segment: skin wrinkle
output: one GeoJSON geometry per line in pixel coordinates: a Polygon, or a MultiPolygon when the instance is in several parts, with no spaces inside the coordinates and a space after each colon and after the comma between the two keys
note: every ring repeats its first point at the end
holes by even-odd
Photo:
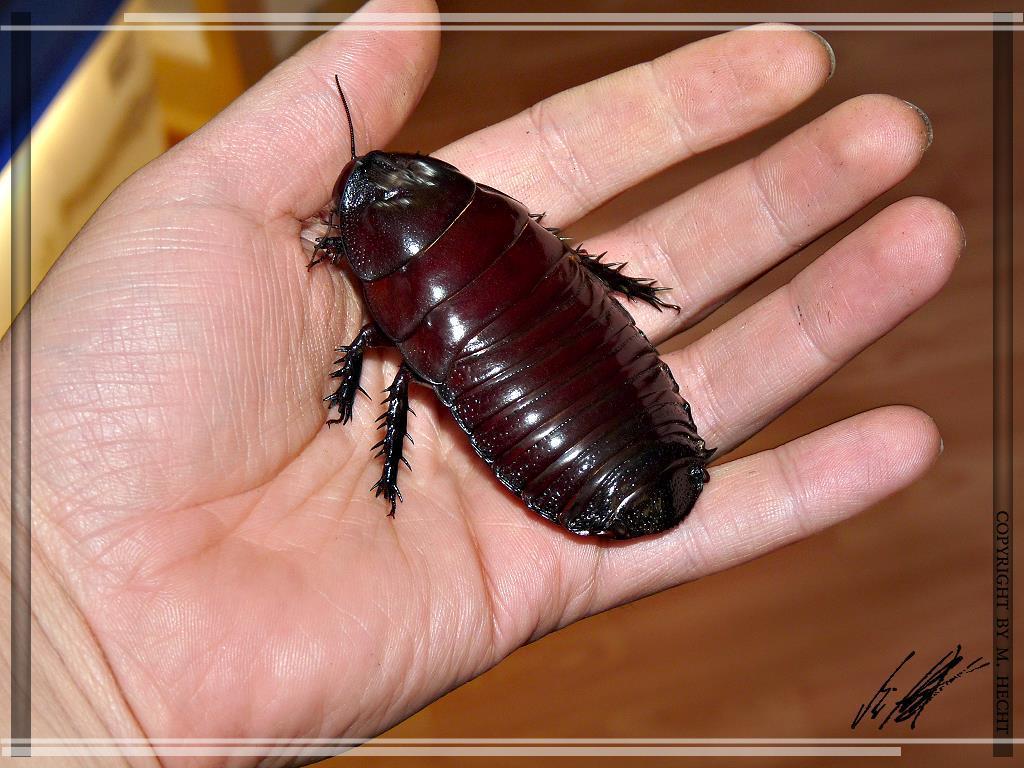
{"type": "Polygon", "coordinates": [[[630,595],[638,596],[649,593],[652,585],[657,584],[666,575],[678,567],[678,557],[688,557],[688,552],[687,548],[679,547],[678,551],[672,552],[670,558],[650,557],[644,557],[640,552],[631,560],[631,571],[628,575],[626,583],[622,585],[623,591],[630,595]]]}
{"type": "Polygon", "coordinates": [[[770,453],[774,460],[778,475],[782,482],[787,493],[777,497],[786,500],[787,517],[795,527],[795,533],[791,538],[802,538],[808,536],[812,531],[807,523],[807,511],[809,507],[806,498],[806,484],[798,481],[794,474],[793,461],[791,454],[792,449],[785,445],[770,453]]]}
{"type": "Polygon", "coordinates": [[[719,457],[732,448],[725,444],[720,432],[725,412],[714,389],[710,378],[705,346],[695,344],[687,347],[679,353],[679,365],[670,363],[673,375],[679,384],[681,391],[686,392],[690,401],[695,422],[701,425],[701,432],[708,446],[717,448],[719,457]]]}
{"type": "MultiPolygon", "coordinates": [[[[244,390],[240,393],[242,401],[269,404],[270,399],[263,383],[263,371],[275,369],[273,362],[269,357],[265,360],[257,359],[241,367],[249,375],[242,377],[238,380],[241,386],[246,387],[251,384],[255,394],[247,397],[244,390]]],[[[265,325],[273,335],[275,329],[281,326],[281,317],[265,316],[256,307],[271,305],[267,284],[287,288],[290,284],[290,280],[282,280],[281,276],[272,271],[267,280],[256,280],[262,298],[258,303],[246,311],[246,315],[253,318],[256,325],[265,325]]],[[[259,430],[244,430],[236,427],[236,434],[265,435],[271,427],[276,428],[280,424],[266,421],[267,417],[266,411],[258,411],[254,414],[262,423],[259,430]]],[[[245,453],[250,459],[248,463],[252,464],[253,448],[253,441],[245,441],[244,446],[245,453]]],[[[264,346],[256,346],[253,351],[258,355],[272,355],[271,349],[264,346]]],[[[286,452],[281,456],[282,467],[293,458],[292,452],[286,452]]],[[[295,311],[284,313],[284,319],[295,316],[295,311]]],[[[207,429],[208,433],[214,433],[213,425],[209,424],[207,429]]],[[[301,307],[303,304],[287,304],[291,307],[301,307]]],[[[285,354],[286,350],[280,349],[277,354],[285,354]]],[[[257,261],[256,268],[260,269],[261,264],[257,261]]],[[[283,425],[287,428],[287,417],[283,425]]],[[[247,301],[243,294],[242,301],[247,301]]],[[[298,445],[293,450],[298,450],[298,445]]]]}
{"type": "MultiPolygon", "coordinates": [[[[323,589],[316,586],[311,586],[314,592],[322,597],[329,606],[335,610],[338,615],[346,618],[355,624],[360,629],[367,640],[369,645],[373,645],[374,635],[367,623],[355,613],[345,608],[339,603],[328,595],[323,589]]],[[[347,629],[341,629],[347,639],[350,634],[347,629]]],[[[352,647],[356,647],[353,643],[352,647]]]]}
{"type": "Polygon", "coordinates": [[[467,510],[464,504],[462,520],[475,561],[478,567],[481,580],[480,587],[485,599],[485,613],[489,619],[487,623],[490,629],[490,635],[487,641],[488,650],[484,655],[489,659],[499,659],[497,648],[506,646],[505,637],[507,633],[501,627],[497,607],[502,601],[497,596],[492,576],[485,557],[480,545],[480,541],[474,524],[472,510],[467,510]]]}
{"type": "MultiPolygon", "coordinates": [[[[165,716],[174,708],[168,687],[154,676],[155,671],[138,665],[133,665],[134,674],[139,676],[143,682],[148,683],[148,687],[152,694],[152,698],[165,716]]],[[[112,647],[110,657],[123,657],[130,661],[136,657],[136,649],[130,646],[125,646],[121,640],[115,640],[111,643],[112,647]]],[[[131,708],[132,704],[128,696],[124,694],[123,699],[125,706],[131,708]]],[[[145,733],[145,729],[140,724],[139,733],[145,733]]],[[[150,706],[153,702],[148,699],[145,703],[150,706]]],[[[164,765],[158,756],[159,765],[164,765]]]]}
{"type": "Polygon", "coordinates": [[[83,536],[71,538],[62,520],[49,520],[58,531],[65,533],[64,546],[75,554],[80,560],[78,570],[86,570],[104,572],[116,577],[119,584],[129,584],[136,580],[143,565],[143,559],[136,557],[130,567],[126,568],[124,564],[110,563],[108,557],[115,548],[124,548],[125,540],[109,535],[120,531],[137,532],[143,529],[145,524],[139,520],[135,520],[129,526],[123,520],[119,519],[101,528],[91,530],[83,536]],[[95,542],[99,544],[99,548],[85,546],[95,542]]]}
{"type": "MultiPolygon", "coordinates": [[[[773,84],[770,79],[761,77],[766,70],[761,67],[751,67],[754,83],[744,86],[744,78],[737,66],[736,62],[752,55],[748,50],[725,50],[704,65],[704,70],[710,70],[712,78],[724,67],[732,84],[732,88],[723,88],[720,83],[701,89],[687,88],[688,102],[701,108],[702,113],[707,112],[727,116],[727,127],[720,132],[732,138],[750,130],[749,123],[760,124],[794,106],[823,84],[825,78],[813,86],[804,86],[805,91],[792,90],[801,94],[795,99],[785,92],[777,93],[779,101],[788,97],[789,103],[783,108],[776,103],[759,111],[751,107],[763,103],[749,97],[749,93],[771,93],[773,84]],[[714,106],[708,109],[709,99],[714,106]],[[731,116],[740,114],[740,119],[731,116]],[[757,116],[751,121],[752,114],[757,116]]],[[[788,35],[798,28],[787,25],[761,25],[756,29],[739,30],[740,34],[760,33],[768,32],[774,28],[778,34],[788,35]]],[[[718,142],[690,141],[690,146],[699,153],[706,150],[718,142]]],[[[781,70],[790,76],[794,71],[803,74],[807,67],[800,67],[791,71],[781,70]]],[[[741,37],[733,40],[733,49],[740,48],[741,37]]],[[[820,50],[822,46],[815,41],[815,47],[820,50]]],[[[688,79],[684,85],[693,84],[688,79]]],[[[702,71],[695,67],[693,72],[702,71]]],[[[689,122],[702,122],[697,119],[689,122]]]]}
{"type": "MultiPolygon", "coordinates": [[[[58,504],[63,500],[78,498],[84,500],[91,500],[98,495],[107,481],[127,475],[134,476],[138,474],[138,467],[134,464],[123,466],[111,466],[107,459],[109,455],[95,449],[103,447],[103,441],[98,440],[93,442],[88,454],[81,461],[74,461],[73,465],[87,481],[90,485],[67,483],[69,473],[67,464],[62,467],[65,483],[64,488],[75,488],[79,495],[69,497],[65,491],[55,491],[55,498],[58,504]],[[85,495],[86,490],[90,491],[89,496],[85,495]]],[[[104,507],[120,509],[129,504],[128,500],[107,496],[103,497],[104,507]]],[[[72,444],[68,450],[56,455],[51,464],[70,460],[75,450],[83,450],[72,444]]],[[[119,440],[119,446],[124,442],[119,440]]]]}
{"type": "MultiPolygon", "coordinates": [[[[818,359],[817,365],[806,367],[811,370],[831,370],[837,367],[845,361],[845,356],[837,355],[828,349],[823,339],[818,338],[809,328],[815,324],[805,322],[798,293],[798,288],[792,283],[787,283],[782,289],[784,297],[783,303],[789,314],[789,319],[797,336],[804,342],[800,344],[801,348],[809,349],[818,359]]],[[[810,302],[801,305],[807,307],[814,306],[810,302]]],[[[817,380],[817,376],[811,380],[817,380]]]]}
{"type": "MultiPolygon", "coordinates": [[[[525,642],[533,642],[563,626],[561,621],[564,617],[568,602],[564,596],[567,592],[568,581],[565,558],[575,553],[571,549],[564,553],[550,550],[550,556],[540,559],[550,564],[551,571],[546,581],[554,587],[544,594],[533,617],[532,627],[525,642]]],[[[569,535],[557,530],[553,535],[560,538],[569,535]]]]}
{"type": "Polygon", "coordinates": [[[758,211],[765,214],[765,218],[771,226],[777,241],[781,246],[781,250],[790,251],[796,244],[788,231],[787,227],[771,199],[765,182],[765,178],[762,169],[764,153],[753,159],[749,165],[751,180],[750,188],[754,191],[757,200],[760,204],[758,211]]]}
{"type": "MultiPolygon", "coordinates": [[[[259,354],[265,356],[261,366],[258,360],[254,370],[255,402],[265,405],[257,415],[261,423],[260,433],[264,435],[287,425],[287,412],[283,414],[278,413],[275,420],[272,408],[268,407],[273,398],[266,382],[265,372],[279,368],[288,369],[288,365],[276,366],[276,360],[287,361],[288,349],[282,345],[281,349],[261,348],[259,354]]],[[[266,275],[267,280],[259,280],[261,305],[268,308],[265,321],[268,329],[296,327],[295,316],[302,313],[302,305],[289,300],[282,305],[271,301],[275,291],[288,297],[290,281],[281,274],[266,275]]],[[[251,440],[244,443],[248,459],[247,466],[253,467],[257,464],[253,459],[254,455],[258,455],[261,441],[251,440]]],[[[292,378],[289,374],[285,389],[290,391],[292,378]]],[[[287,462],[290,458],[287,451],[283,459],[287,462]]],[[[240,431],[239,434],[252,434],[252,432],[240,431]]],[[[260,265],[258,261],[256,270],[260,272],[260,265]]]]}
{"type": "MultiPolygon", "coordinates": [[[[424,591],[422,599],[413,602],[421,619],[411,625],[426,627],[426,632],[413,634],[404,644],[407,650],[401,657],[405,659],[424,658],[434,660],[433,652],[437,646],[433,636],[435,628],[433,604],[429,596],[433,592],[429,589],[424,591]]],[[[400,675],[396,695],[389,697],[381,697],[376,707],[371,709],[371,713],[376,712],[378,719],[389,720],[398,720],[396,713],[403,713],[410,708],[410,703],[422,698],[420,691],[422,674],[413,673],[400,675]]],[[[397,663],[390,666],[397,672],[413,665],[397,663]]],[[[430,581],[429,568],[422,574],[430,581]]],[[[455,683],[449,683],[443,687],[449,691],[455,683]]],[[[450,671],[444,677],[445,681],[450,679],[450,671]]],[[[388,633],[389,638],[395,633],[388,633]]],[[[379,667],[386,668],[382,663],[379,667]]]]}
{"type": "MultiPolygon", "coordinates": [[[[679,148],[677,152],[681,160],[696,153],[691,143],[692,129],[682,118],[682,111],[678,107],[675,97],[670,88],[666,88],[659,68],[668,66],[664,58],[659,58],[646,62],[640,66],[640,71],[646,74],[649,84],[662,102],[662,108],[658,112],[667,117],[667,122],[672,134],[668,143],[679,148]]],[[[671,76],[665,76],[664,81],[671,81],[671,76]]]]}
{"type": "MultiPolygon", "coordinates": [[[[841,174],[842,164],[829,155],[829,147],[821,144],[819,132],[808,131],[805,144],[794,142],[788,149],[799,158],[804,174],[793,179],[795,174],[787,173],[787,164],[783,158],[776,158],[768,151],[761,153],[766,164],[771,160],[770,169],[764,175],[779,179],[779,188],[784,191],[783,199],[788,202],[791,236],[790,249],[801,249],[810,243],[824,227],[815,223],[814,213],[818,189],[842,190],[850,199],[865,199],[856,184],[848,182],[841,174]],[[799,189],[799,194],[793,190],[799,189]]],[[[830,213],[828,222],[836,221],[836,213],[830,213]]]]}
{"type": "MultiPolygon", "coordinates": [[[[715,516],[709,516],[708,520],[702,521],[702,529],[705,533],[705,548],[700,549],[702,558],[709,563],[714,563],[711,567],[714,572],[745,561],[749,556],[744,546],[748,540],[744,535],[744,529],[739,515],[727,513],[715,516]],[[717,549],[723,552],[721,562],[715,562],[711,553],[717,549]]],[[[767,480],[771,480],[763,470],[755,464],[749,480],[756,490],[755,502],[762,502],[765,495],[764,490],[767,480]]],[[[761,504],[754,509],[759,519],[763,519],[761,504]]]]}
{"type": "Polygon", "coordinates": [[[556,628],[561,628],[592,614],[599,586],[599,573],[604,556],[605,547],[597,546],[591,552],[591,562],[588,568],[581,568],[587,575],[575,589],[570,586],[561,590],[566,592],[571,596],[563,601],[564,607],[556,624],[556,628]]]}
{"type": "MultiPolygon", "coordinates": [[[[340,462],[334,473],[328,473],[293,505],[289,509],[273,527],[287,525],[286,521],[292,514],[296,513],[309,503],[324,496],[328,487],[336,486],[337,475],[344,471],[345,466],[350,463],[355,450],[354,444],[350,443],[350,449],[345,461],[340,462]]],[[[351,508],[355,503],[354,492],[350,491],[346,504],[338,504],[339,508],[351,508]]],[[[353,490],[359,486],[351,483],[346,486],[353,490]]],[[[275,481],[270,481],[267,485],[268,491],[275,481]]],[[[260,503],[264,502],[261,497],[260,503]]]]}
{"type": "MultiPolygon", "coordinates": [[[[85,633],[86,640],[94,651],[103,671],[114,689],[110,692],[121,703],[135,733],[144,733],[141,722],[119,682],[118,678],[102,645],[65,582],[45,551],[38,547],[32,547],[32,558],[34,569],[40,569],[48,576],[48,583],[54,585],[63,597],[63,603],[68,606],[73,613],[64,627],[75,626],[85,633]]],[[[65,663],[66,675],[61,676],[64,684],[71,683],[82,693],[82,698],[90,708],[97,721],[103,724],[110,736],[114,737],[107,725],[107,719],[93,701],[93,697],[89,695],[78,683],[71,672],[79,666],[79,659],[73,664],[66,663],[64,654],[61,650],[62,646],[56,642],[46,623],[38,619],[37,612],[32,608],[32,626],[51,646],[58,657],[65,663]]],[[[159,765],[160,761],[156,758],[155,762],[159,765]]],[[[40,576],[37,571],[36,580],[40,576]]]]}
{"type": "MultiPolygon", "coordinates": [[[[230,639],[231,626],[226,624],[219,626],[207,622],[202,625],[203,637],[207,639],[207,651],[202,655],[201,668],[197,669],[198,664],[189,663],[189,679],[181,682],[187,683],[187,700],[196,701],[201,693],[217,678],[225,677],[234,678],[229,672],[240,668],[237,664],[224,663],[239,651],[237,646],[246,646],[251,642],[249,637],[243,636],[238,642],[232,643],[230,639]]],[[[259,666],[265,666],[274,660],[268,655],[267,646],[263,644],[263,654],[258,661],[259,666]]],[[[252,665],[240,669],[243,679],[251,679],[257,665],[252,665]]],[[[220,558],[211,556],[206,558],[215,560],[220,558]]],[[[192,613],[195,613],[194,607],[190,606],[192,613]]]]}
{"type": "MultiPolygon", "coordinates": [[[[122,191],[121,186],[115,193],[131,202],[136,202],[134,209],[129,209],[125,215],[144,214],[151,215],[164,209],[176,210],[191,209],[197,212],[218,211],[256,227],[261,226],[265,219],[239,200],[230,200],[224,196],[226,190],[220,176],[212,176],[217,180],[212,183],[207,196],[199,194],[189,186],[179,192],[182,185],[193,185],[199,180],[211,178],[211,164],[215,155],[210,153],[202,157],[193,157],[186,154],[180,161],[186,165],[172,173],[165,189],[147,190],[131,176],[126,183],[132,185],[122,191]],[[194,163],[194,169],[188,165],[194,163]]],[[[104,220],[98,220],[92,228],[88,223],[84,232],[103,228],[104,220]]],[[[171,162],[166,153],[152,162],[162,164],[171,162]]],[[[181,225],[187,230],[190,225],[181,225]]],[[[177,146],[187,142],[187,138],[177,146]]]]}
{"type": "MultiPolygon", "coordinates": [[[[725,121],[728,127],[728,132],[734,135],[738,132],[736,126],[744,124],[742,120],[737,121],[733,116],[737,112],[743,115],[743,110],[737,107],[747,107],[749,100],[744,98],[745,91],[743,83],[732,56],[720,56],[714,62],[715,67],[712,71],[712,75],[716,75],[719,70],[724,68],[728,75],[732,87],[719,87],[709,88],[704,96],[709,97],[719,109],[713,110],[726,117],[725,121]]],[[[704,144],[695,144],[699,151],[708,149],[710,145],[704,144]]],[[[702,103],[703,99],[693,99],[693,103],[702,103]]]]}
{"type": "MultiPolygon", "coordinates": [[[[56,502],[45,510],[41,510],[38,517],[33,516],[37,526],[41,524],[45,525],[45,521],[50,522],[57,531],[64,534],[64,544],[74,551],[75,547],[71,542],[81,542],[83,533],[70,530],[71,509],[79,509],[71,506],[74,496],[68,496],[59,499],[53,493],[43,496],[43,488],[33,487],[33,495],[45,498],[56,498],[56,502]],[[60,511],[55,513],[57,507],[60,511]]],[[[45,485],[47,491],[51,490],[48,484],[39,482],[38,475],[32,479],[33,485],[45,485]]]]}
{"type": "MultiPolygon", "coordinates": [[[[94,396],[94,400],[100,403],[99,407],[96,413],[108,416],[119,411],[130,413],[126,408],[113,408],[101,402],[105,399],[102,393],[102,390],[98,390],[98,394],[94,396]]],[[[77,429],[87,428],[87,423],[79,422],[77,429]]],[[[129,434],[135,431],[130,427],[128,427],[129,434]]],[[[140,462],[133,462],[137,465],[143,465],[145,461],[140,464],[140,462]]],[[[134,413],[138,413],[138,409],[134,409],[134,413]]],[[[78,412],[81,413],[81,408],[77,408],[78,412]]],[[[124,438],[118,438],[120,441],[124,438]]]]}
{"type": "MultiPolygon", "coordinates": [[[[190,677],[187,682],[187,686],[183,686],[185,694],[184,698],[190,701],[195,701],[217,669],[225,656],[230,654],[231,650],[225,647],[224,640],[229,634],[230,628],[222,627],[219,633],[214,634],[207,646],[208,651],[197,660],[194,656],[189,666],[190,677]]],[[[248,670],[242,674],[252,674],[248,670]]],[[[210,627],[207,632],[215,628],[210,627]]],[[[187,681],[179,681],[180,684],[187,681]]]]}
{"type": "MultiPolygon", "coordinates": [[[[558,627],[549,620],[545,620],[549,609],[542,598],[541,602],[531,610],[528,621],[523,622],[525,631],[520,634],[524,637],[522,644],[527,645],[535,642],[558,627]]],[[[560,566],[557,562],[554,566],[554,578],[559,578],[560,566]]]]}
{"type": "MultiPolygon", "coordinates": [[[[863,423],[844,437],[849,451],[863,457],[864,466],[855,472],[850,472],[849,468],[839,467],[839,471],[846,475],[843,479],[853,486],[850,491],[862,490],[868,494],[880,484],[879,480],[884,478],[884,473],[879,473],[872,465],[873,457],[870,451],[863,450],[863,446],[870,446],[873,436],[867,431],[863,423]]],[[[823,495],[832,480],[826,475],[820,488],[814,489],[819,495],[823,495]]],[[[889,459],[885,457],[879,457],[880,461],[889,464],[889,459]]],[[[894,455],[899,456],[901,451],[893,451],[894,455]]]]}
{"type": "MultiPolygon", "coordinates": [[[[686,546],[677,548],[685,564],[679,571],[687,581],[697,577],[701,574],[711,572],[710,559],[706,553],[710,548],[713,538],[707,524],[707,517],[695,510],[687,521],[687,527],[683,537],[686,546]]],[[[717,467],[713,467],[708,470],[711,475],[711,482],[714,483],[720,471],[717,467]]]]}
{"type": "Polygon", "coordinates": [[[655,228],[653,222],[648,218],[639,218],[634,220],[638,240],[646,244],[645,253],[648,258],[653,258],[656,263],[661,265],[668,275],[667,281],[663,284],[672,290],[674,303],[681,307],[681,314],[688,317],[693,315],[697,310],[688,309],[694,306],[697,302],[689,287],[689,283],[678,269],[674,259],[673,260],[660,236],[660,230],[655,228]]]}
{"type": "Polygon", "coordinates": [[[542,158],[552,177],[570,196],[579,210],[589,210],[592,206],[591,194],[587,191],[592,186],[587,169],[580,163],[562,135],[558,120],[547,119],[551,101],[546,99],[536,103],[526,111],[528,123],[543,148],[537,157],[542,158]],[[563,157],[568,167],[561,173],[551,156],[563,157]]]}
{"type": "MultiPolygon", "coordinates": [[[[749,342],[740,342],[749,356],[756,361],[756,373],[749,377],[744,383],[749,391],[738,391],[730,395],[731,417],[728,412],[722,414],[723,435],[719,446],[722,451],[730,450],[738,445],[736,441],[727,439],[729,435],[751,434],[759,424],[771,421],[789,406],[786,402],[778,403],[779,396],[784,394],[787,387],[810,389],[803,370],[778,364],[790,353],[783,345],[749,342]],[[762,397],[765,405],[758,414],[744,413],[743,403],[751,397],[762,397]]],[[[766,314],[779,314],[780,292],[766,298],[763,308],[766,314]]],[[[767,323],[754,321],[751,337],[757,334],[766,335],[766,331],[774,330],[778,333],[783,333],[776,329],[769,329],[767,323]]],[[[717,356],[722,364],[727,371],[734,355],[725,356],[721,351],[717,356]]],[[[721,371],[716,371],[717,375],[724,380],[721,371]]],[[[714,382],[709,382],[708,387],[714,387],[714,382]]]]}

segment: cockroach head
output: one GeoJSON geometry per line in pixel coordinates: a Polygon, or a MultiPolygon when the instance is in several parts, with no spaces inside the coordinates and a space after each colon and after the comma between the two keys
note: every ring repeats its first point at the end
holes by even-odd
{"type": "Polygon", "coordinates": [[[333,198],[333,208],[351,265],[361,279],[374,279],[419,253],[440,236],[469,203],[476,185],[450,164],[432,157],[416,154],[373,151],[349,162],[336,182],[333,198]]]}
{"type": "Polygon", "coordinates": [[[369,206],[392,210],[413,207],[434,197],[449,196],[453,188],[470,186],[467,179],[453,166],[433,157],[415,154],[372,151],[349,163],[339,179],[335,189],[336,200],[345,208],[361,208],[369,206]]]}

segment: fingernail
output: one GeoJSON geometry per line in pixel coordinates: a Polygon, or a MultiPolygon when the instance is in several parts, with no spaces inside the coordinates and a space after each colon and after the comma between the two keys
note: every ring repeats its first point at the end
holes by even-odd
{"type": "Polygon", "coordinates": [[[823,46],[829,58],[830,66],[830,70],[827,79],[831,79],[836,69],[836,58],[834,50],[829,42],[825,38],[815,31],[809,29],[805,31],[809,31],[823,46]]]}
{"type": "Polygon", "coordinates": [[[959,217],[956,217],[957,222],[960,229],[961,234],[960,253],[962,254],[966,247],[967,241],[967,237],[965,229],[962,222],[959,217]]]}
{"type": "Polygon", "coordinates": [[[911,108],[918,114],[924,125],[926,130],[926,142],[924,148],[926,151],[931,145],[934,137],[932,123],[929,117],[921,108],[909,101],[903,100],[904,103],[911,108]]]}
{"type": "Polygon", "coordinates": [[[939,455],[943,454],[944,448],[944,443],[943,439],[940,434],[939,452],[938,450],[939,455]]]}

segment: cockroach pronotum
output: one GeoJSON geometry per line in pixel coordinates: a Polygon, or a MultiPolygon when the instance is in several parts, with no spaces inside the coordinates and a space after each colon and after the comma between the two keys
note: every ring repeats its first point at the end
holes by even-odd
{"type": "Polygon", "coordinates": [[[532,511],[575,534],[623,539],[657,533],[676,525],[689,513],[709,476],[705,467],[714,450],[706,448],[671,372],[629,314],[609,293],[614,292],[659,308],[679,308],[665,302],[655,281],[628,277],[619,265],[572,245],[514,198],[468,178],[448,163],[426,155],[372,151],[358,157],[350,106],[335,76],[348,121],[352,156],[334,186],[325,236],[317,238],[310,267],[326,259],[335,265],[345,260],[358,279],[371,320],[349,345],[338,348],[337,390],[325,400],[339,412],[328,424],[351,420],[366,348],[396,346],[404,360],[387,392],[383,439],[375,447],[383,458],[383,473],[373,488],[390,503],[392,517],[401,494],[397,482],[406,437],[409,382],[430,385],[498,479],[532,511]]]}

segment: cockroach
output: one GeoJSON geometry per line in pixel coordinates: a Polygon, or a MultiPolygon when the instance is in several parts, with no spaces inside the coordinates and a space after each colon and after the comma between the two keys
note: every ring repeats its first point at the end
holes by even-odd
{"type": "Polygon", "coordinates": [[[404,360],[387,391],[383,439],[373,447],[383,459],[383,473],[373,489],[389,503],[392,517],[401,494],[397,482],[407,435],[409,383],[429,385],[500,482],[537,514],[577,535],[624,539],[652,534],[674,527],[688,514],[709,477],[706,466],[713,453],[699,436],[690,409],[670,371],[613,292],[658,308],[679,308],[662,300],[663,289],[650,280],[627,277],[621,263],[610,263],[569,242],[516,199],[467,177],[451,164],[428,155],[374,151],[358,156],[350,107],[336,75],[335,79],[348,121],[352,155],[333,188],[325,236],[317,238],[310,267],[323,261],[347,264],[358,279],[371,321],[339,353],[336,390],[324,400],[339,413],[326,423],[350,422],[367,347],[396,346],[404,360]]]}

